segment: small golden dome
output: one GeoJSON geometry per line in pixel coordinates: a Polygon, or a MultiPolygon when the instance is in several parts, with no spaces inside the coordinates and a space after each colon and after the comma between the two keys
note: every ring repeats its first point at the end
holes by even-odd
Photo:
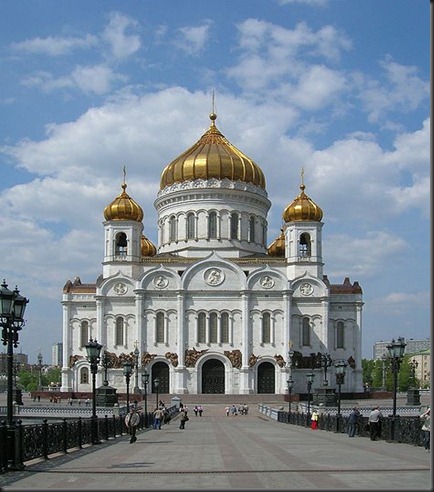
{"type": "Polygon", "coordinates": [[[323,216],[323,210],[304,193],[305,185],[302,183],[300,187],[301,192],[288,207],[287,206],[282,215],[285,222],[302,221],[315,221],[320,222],[323,216]]]}
{"type": "Polygon", "coordinates": [[[141,252],[142,256],[146,257],[150,257],[155,256],[155,255],[157,251],[155,245],[147,238],[143,235],[141,237],[141,252]]]}
{"type": "Polygon", "coordinates": [[[281,230],[281,234],[274,240],[268,248],[267,250],[269,255],[275,257],[284,257],[285,255],[285,236],[283,230],[281,230]]]}
{"type": "Polygon", "coordinates": [[[215,124],[217,116],[214,112],[210,114],[211,123],[210,127],[195,144],[165,167],[162,173],[160,183],[160,190],[175,183],[199,179],[221,179],[237,180],[253,184],[265,189],[266,184],[264,174],[258,165],[234,146],[220,133],[215,124]]]}
{"type": "Polygon", "coordinates": [[[104,208],[104,216],[106,220],[128,220],[142,222],[144,216],[142,208],[126,193],[127,184],[124,182],[122,185],[122,193],[117,197],[108,205],[104,208]]]}

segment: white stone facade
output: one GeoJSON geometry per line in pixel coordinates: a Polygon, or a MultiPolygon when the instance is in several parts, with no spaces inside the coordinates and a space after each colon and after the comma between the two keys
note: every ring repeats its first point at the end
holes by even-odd
{"type": "MultiPolygon", "coordinates": [[[[306,361],[311,353],[328,353],[333,360],[349,361],[342,392],[362,392],[361,350],[363,294],[357,282],[351,284],[347,278],[339,285],[331,285],[323,273],[322,244],[322,222],[317,220],[296,220],[284,224],[285,248],[282,256],[272,256],[267,249],[267,214],[271,204],[264,188],[254,184],[212,177],[196,179],[167,186],[158,193],[155,203],[158,214],[158,246],[156,256],[141,256],[139,249],[144,224],[129,218],[104,221],[101,236],[104,241],[102,273],[95,284],[84,284],[78,279],[65,285],[63,293],[63,350],[62,391],[91,391],[90,373],[84,346],[89,338],[96,339],[111,356],[115,366],[108,370],[108,382],[122,393],[126,390],[121,363],[128,358],[134,362],[134,349],[139,351],[139,371],[146,366],[151,376],[148,391],[153,392],[153,379],[160,378],[160,393],[181,394],[221,393],[238,395],[262,393],[286,394],[288,377],[294,380],[294,392],[306,393],[306,361]],[[309,251],[300,254],[299,241],[303,233],[310,238],[309,251]],[[302,365],[290,367],[290,351],[305,358],[302,365]],[[120,233],[125,233],[126,245],[120,253],[115,244],[120,233]]],[[[324,370],[316,367],[314,387],[321,386],[324,370]]],[[[334,366],[328,368],[329,387],[335,387],[334,366]]],[[[101,366],[97,376],[97,386],[102,385],[105,376],[101,366]]],[[[129,387],[136,386],[134,372],[129,387]]],[[[137,384],[143,388],[140,375],[137,384]]]]}

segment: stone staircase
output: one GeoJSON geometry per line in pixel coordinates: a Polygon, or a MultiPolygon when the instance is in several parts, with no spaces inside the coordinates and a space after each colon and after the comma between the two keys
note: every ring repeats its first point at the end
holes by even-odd
{"type": "MultiPolygon", "coordinates": [[[[247,395],[231,394],[186,394],[182,395],[160,394],[158,398],[168,404],[170,404],[172,397],[176,396],[180,398],[181,402],[190,406],[193,404],[198,404],[202,405],[213,404],[231,405],[246,404],[251,405],[259,403],[275,404],[280,406],[285,404],[285,395],[271,394],[251,394],[247,395]]],[[[153,394],[148,396],[148,401],[153,402],[157,395],[153,394]]]]}

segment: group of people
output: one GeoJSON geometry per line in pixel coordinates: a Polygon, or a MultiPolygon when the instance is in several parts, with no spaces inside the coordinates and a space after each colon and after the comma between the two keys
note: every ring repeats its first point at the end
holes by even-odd
{"type": "MultiPolygon", "coordinates": [[[[381,435],[381,424],[383,417],[383,415],[378,405],[373,407],[368,417],[368,421],[370,440],[375,441],[379,440],[381,435]]],[[[426,451],[430,452],[430,407],[427,407],[427,410],[420,415],[421,425],[422,425],[421,429],[423,433],[423,444],[426,451]]],[[[361,422],[361,414],[358,408],[354,407],[351,411],[348,418],[348,437],[355,437],[356,433],[361,422]]],[[[318,429],[318,422],[319,414],[315,409],[311,415],[311,429],[313,430],[318,429]]]]}
{"type": "Polygon", "coordinates": [[[196,405],[193,410],[195,414],[196,418],[199,415],[201,418],[203,411],[203,407],[200,405],[196,405]]]}
{"type": "Polygon", "coordinates": [[[226,406],[225,409],[226,416],[230,415],[235,416],[239,414],[242,415],[247,415],[248,413],[248,409],[249,409],[247,404],[239,404],[237,408],[235,404],[230,405],[232,406],[226,406]]]}

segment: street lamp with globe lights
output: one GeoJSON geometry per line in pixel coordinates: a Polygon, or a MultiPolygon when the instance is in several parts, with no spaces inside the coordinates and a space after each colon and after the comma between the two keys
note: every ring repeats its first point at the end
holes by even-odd
{"type": "Polygon", "coordinates": [[[90,339],[88,343],[85,346],[87,354],[87,359],[90,365],[91,372],[92,376],[92,444],[99,444],[97,429],[96,400],[96,377],[98,370],[98,365],[100,361],[100,353],[103,346],[95,340],[90,339]]]}
{"type": "Polygon", "coordinates": [[[24,297],[20,295],[17,286],[14,291],[9,290],[4,279],[0,289],[0,325],[2,328],[2,339],[3,345],[7,345],[7,423],[8,427],[14,427],[13,414],[13,347],[18,348],[18,333],[25,324],[24,317],[26,306],[29,301],[24,297]]]}
{"type": "Polygon", "coordinates": [[[341,415],[341,387],[344,382],[345,378],[345,374],[347,365],[347,362],[343,360],[339,360],[335,362],[336,382],[338,386],[338,395],[337,410],[336,429],[337,433],[339,430],[339,426],[341,415]]]}
{"type": "Polygon", "coordinates": [[[147,391],[149,380],[149,373],[146,367],[144,367],[142,371],[142,382],[144,389],[144,402],[145,422],[145,428],[149,427],[148,426],[148,421],[147,400],[147,391]]]}
{"type": "Polygon", "coordinates": [[[396,340],[392,339],[391,343],[387,345],[393,378],[393,409],[391,427],[391,440],[393,441],[395,437],[396,404],[397,393],[398,387],[398,376],[400,368],[401,363],[404,355],[406,345],[405,341],[403,337],[400,337],[396,340]]]}
{"type": "Polygon", "coordinates": [[[311,391],[312,386],[315,376],[316,375],[312,372],[307,374],[306,375],[307,382],[308,398],[307,417],[307,426],[309,426],[310,412],[311,391]]]}
{"type": "Polygon", "coordinates": [[[17,286],[14,291],[9,290],[4,279],[0,289],[0,325],[2,329],[2,339],[3,345],[7,345],[7,433],[9,446],[7,450],[8,460],[8,468],[16,470],[24,468],[21,457],[18,456],[16,443],[18,438],[17,432],[18,430],[13,419],[13,348],[18,346],[18,333],[25,324],[24,315],[29,300],[20,295],[17,286]]]}
{"type": "Polygon", "coordinates": [[[159,385],[160,381],[158,377],[154,379],[154,387],[156,394],[156,408],[159,408],[159,385]]]}
{"type": "Polygon", "coordinates": [[[133,391],[134,394],[139,394],[140,390],[138,381],[139,373],[138,369],[140,352],[139,353],[138,345],[137,347],[138,343],[136,340],[135,345],[135,349],[133,353],[134,357],[135,380],[135,385],[133,391]]]}
{"type": "Polygon", "coordinates": [[[127,399],[126,408],[128,414],[129,412],[129,385],[131,376],[133,369],[132,363],[128,361],[125,361],[123,365],[123,373],[126,379],[126,393],[127,399]]]}
{"type": "Polygon", "coordinates": [[[39,352],[37,357],[38,363],[39,372],[38,389],[40,392],[42,389],[42,385],[41,381],[42,377],[42,366],[43,358],[40,347],[39,350],[39,352]]]}
{"type": "MultiPolygon", "coordinates": [[[[291,377],[290,379],[287,380],[288,394],[288,414],[290,414],[291,414],[291,398],[294,382],[291,377]]],[[[288,419],[289,419],[289,415],[288,415],[288,419]]]]}

